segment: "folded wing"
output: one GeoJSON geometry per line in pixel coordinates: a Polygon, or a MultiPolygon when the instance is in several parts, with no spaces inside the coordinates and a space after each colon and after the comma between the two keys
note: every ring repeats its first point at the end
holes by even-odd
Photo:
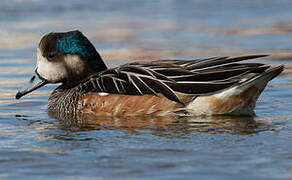
{"type": "Polygon", "coordinates": [[[203,95],[212,94],[229,87],[242,82],[245,78],[255,76],[266,71],[265,70],[269,68],[269,66],[259,63],[239,63],[237,62],[247,60],[266,56],[264,55],[252,55],[254,56],[228,57],[216,57],[203,59],[189,60],[161,60],[149,62],[136,62],[123,65],[115,68],[109,69],[94,75],[79,87],[82,91],[98,92],[102,92],[131,95],[143,95],[148,94],[157,95],[159,92],[169,99],[177,102],[182,103],[176,93],[177,92],[196,96],[203,95]]]}

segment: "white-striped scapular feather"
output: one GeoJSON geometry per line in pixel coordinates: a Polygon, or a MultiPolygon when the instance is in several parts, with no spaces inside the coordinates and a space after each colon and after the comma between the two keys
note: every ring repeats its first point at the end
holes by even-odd
{"type": "Polygon", "coordinates": [[[160,60],[149,62],[138,62],[130,63],[114,68],[103,71],[91,76],[89,80],[88,79],[79,85],[78,88],[86,92],[102,92],[132,95],[141,95],[150,94],[155,95],[161,93],[170,100],[183,103],[176,94],[176,92],[197,96],[202,95],[207,95],[216,93],[221,90],[237,85],[241,83],[245,83],[244,79],[249,79],[260,75],[263,72],[271,66],[259,63],[237,63],[240,61],[252,59],[267,56],[265,55],[249,55],[251,56],[229,57],[215,57],[203,59],[189,60],[160,60]]]}

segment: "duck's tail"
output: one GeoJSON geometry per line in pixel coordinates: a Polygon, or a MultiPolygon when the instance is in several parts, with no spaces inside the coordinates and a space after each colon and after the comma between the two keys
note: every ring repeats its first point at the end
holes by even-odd
{"type": "Polygon", "coordinates": [[[255,105],[258,98],[266,86],[268,82],[277,76],[283,71],[284,67],[285,66],[281,65],[276,67],[271,67],[264,72],[256,75],[247,77],[242,80],[237,84],[227,89],[213,95],[205,96],[200,96],[188,105],[187,108],[191,110],[194,114],[217,115],[239,115],[254,116],[254,111],[255,105]]]}

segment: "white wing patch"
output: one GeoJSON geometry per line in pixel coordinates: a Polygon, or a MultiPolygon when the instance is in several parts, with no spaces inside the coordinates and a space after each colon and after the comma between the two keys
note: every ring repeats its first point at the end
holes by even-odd
{"type": "Polygon", "coordinates": [[[109,95],[109,93],[103,92],[99,92],[99,94],[98,92],[99,96],[105,96],[109,95]]]}

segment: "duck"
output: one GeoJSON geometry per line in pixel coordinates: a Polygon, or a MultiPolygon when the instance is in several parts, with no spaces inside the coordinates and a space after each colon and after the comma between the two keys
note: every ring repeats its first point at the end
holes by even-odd
{"type": "Polygon", "coordinates": [[[92,43],[82,32],[75,30],[66,32],[52,32],[43,36],[38,44],[36,67],[27,87],[17,92],[15,99],[19,99],[25,95],[48,84],[60,84],[52,93],[48,100],[48,108],[49,112],[68,114],[91,114],[97,116],[115,117],[138,116],[164,116],[176,114],[192,115],[196,116],[205,115],[220,115],[253,116],[257,100],[269,81],[279,75],[284,69],[283,65],[272,66],[267,64],[243,61],[264,57],[268,55],[251,55],[199,58],[192,60],[169,60],[137,61],[110,68],[106,65],[92,43]]]}

